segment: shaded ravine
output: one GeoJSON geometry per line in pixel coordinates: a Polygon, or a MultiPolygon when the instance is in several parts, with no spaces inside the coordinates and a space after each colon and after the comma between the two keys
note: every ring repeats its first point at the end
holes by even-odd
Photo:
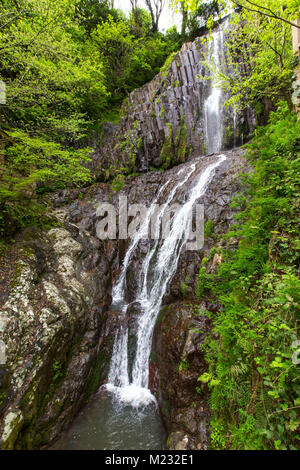
{"type": "Polygon", "coordinates": [[[136,450],[160,450],[165,448],[166,438],[164,428],[156,400],[149,389],[149,365],[154,327],[168,286],[174,275],[181,255],[188,240],[189,233],[186,229],[192,209],[198,199],[202,197],[212,181],[216,170],[226,159],[225,155],[215,156],[215,161],[196,174],[197,162],[187,165],[177,173],[175,185],[170,189],[171,182],[167,182],[161,189],[148,210],[146,218],[137,235],[132,241],[126,255],[118,282],[114,287],[113,308],[121,312],[120,327],[116,336],[108,379],[109,383],[100,389],[97,395],[76,420],[66,436],[56,445],[55,449],[136,450]],[[174,219],[168,236],[164,239],[158,238],[149,245],[148,252],[136,276],[139,281],[135,296],[136,302],[140,307],[133,363],[131,363],[132,352],[128,344],[128,326],[125,313],[130,305],[126,301],[126,274],[131,264],[132,256],[139,254],[140,240],[148,231],[156,203],[162,204],[157,217],[161,221],[180,190],[185,192],[186,200],[174,219]],[[169,195],[165,204],[162,200],[165,191],[169,195]]]}

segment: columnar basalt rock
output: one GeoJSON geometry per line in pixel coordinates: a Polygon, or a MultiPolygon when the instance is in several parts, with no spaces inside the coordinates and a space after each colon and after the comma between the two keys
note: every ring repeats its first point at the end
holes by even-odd
{"type": "MultiPolygon", "coordinates": [[[[103,125],[101,144],[97,146],[93,155],[92,168],[98,179],[103,180],[113,177],[120,171],[130,174],[136,171],[140,172],[147,171],[152,167],[166,169],[186,161],[191,158],[207,154],[205,139],[205,102],[211,91],[211,85],[208,68],[204,64],[207,47],[199,37],[193,42],[184,44],[180,52],[175,55],[169,66],[164,69],[149,83],[131,93],[123,105],[121,122],[119,128],[103,125]]],[[[234,114],[233,110],[228,110],[224,104],[222,112],[224,116],[223,143],[224,151],[245,142],[255,128],[255,120],[254,113],[247,109],[234,114]]],[[[226,58],[221,43],[219,51],[221,65],[226,69],[226,58]]]]}

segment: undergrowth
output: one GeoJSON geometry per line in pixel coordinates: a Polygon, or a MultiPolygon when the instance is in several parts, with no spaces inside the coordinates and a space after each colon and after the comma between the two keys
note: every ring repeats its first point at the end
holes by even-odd
{"type": "Polygon", "coordinates": [[[200,276],[204,286],[198,288],[198,297],[206,288],[223,306],[218,315],[213,317],[213,333],[206,345],[206,357],[209,367],[208,372],[199,378],[199,382],[207,383],[211,391],[210,406],[212,415],[211,426],[211,447],[215,449],[247,449],[251,450],[272,449],[300,449],[300,372],[298,351],[300,298],[299,261],[299,230],[300,126],[295,117],[283,104],[277,112],[272,114],[266,127],[258,129],[257,134],[250,146],[247,157],[254,168],[253,172],[243,178],[248,193],[235,200],[232,205],[241,209],[234,226],[228,236],[240,239],[237,251],[225,250],[223,254],[224,262],[220,265],[218,274],[205,285],[206,278],[202,266],[200,276]]]}

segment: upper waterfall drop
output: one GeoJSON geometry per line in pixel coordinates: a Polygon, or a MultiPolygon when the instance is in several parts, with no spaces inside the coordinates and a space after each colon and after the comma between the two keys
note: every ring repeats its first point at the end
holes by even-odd
{"type": "MultiPolygon", "coordinates": [[[[223,94],[221,89],[218,85],[214,76],[211,81],[211,92],[204,104],[204,119],[205,141],[205,145],[207,154],[213,154],[222,151],[224,129],[224,114],[222,111],[222,102],[223,94]]],[[[224,32],[222,28],[212,34],[212,39],[208,47],[208,52],[209,60],[213,61],[213,65],[216,69],[216,73],[220,71],[222,60],[221,60],[224,56],[224,32]]]]}
{"type": "MultiPolygon", "coordinates": [[[[131,256],[139,248],[139,236],[148,232],[152,214],[160,195],[163,195],[164,189],[168,190],[169,181],[164,185],[148,210],[145,220],[131,244],[127,252],[119,280],[114,290],[113,304],[122,306],[122,317],[125,321],[121,323],[115,340],[108,381],[107,389],[114,392],[121,403],[128,403],[135,407],[145,406],[156,402],[149,389],[149,360],[151,352],[153,333],[156,321],[160,311],[167,288],[176,271],[182,250],[188,241],[188,235],[186,230],[190,213],[197,200],[204,195],[207,188],[212,180],[216,170],[226,159],[225,155],[219,155],[215,163],[210,164],[202,171],[184,203],[174,218],[170,231],[164,239],[157,238],[148,252],[136,277],[139,281],[137,290],[135,294],[136,301],[140,306],[140,315],[138,321],[135,356],[133,364],[129,364],[128,339],[128,326],[126,321],[126,313],[129,306],[126,300],[126,275],[131,263],[131,256]]],[[[184,173],[181,169],[177,174],[177,180],[173,188],[169,190],[167,201],[160,208],[158,220],[162,220],[166,212],[181,188],[189,181],[196,171],[196,163],[192,163],[184,173]]]]}

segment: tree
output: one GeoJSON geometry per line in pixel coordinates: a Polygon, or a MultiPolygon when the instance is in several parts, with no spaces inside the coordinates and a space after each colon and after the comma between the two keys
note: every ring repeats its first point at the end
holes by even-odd
{"type": "Polygon", "coordinates": [[[116,21],[119,16],[117,10],[114,10],[113,3],[108,0],[80,0],[76,5],[76,16],[79,20],[80,24],[83,25],[88,35],[90,35],[92,30],[96,28],[97,25],[107,20],[109,15],[113,16],[116,21]]]}
{"type": "Polygon", "coordinates": [[[151,16],[152,24],[152,32],[154,33],[158,32],[159,20],[161,16],[163,9],[165,5],[165,0],[145,0],[145,2],[149,10],[151,16]]]}
{"type": "Polygon", "coordinates": [[[152,25],[150,13],[146,10],[138,7],[133,11],[131,12],[129,17],[128,24],[130,28],[130,31],[136,39],[146,37],[152,34],[152,25]]]}
{"type": "MultiPolygon", "coordinates": [[[[76,18],[75,2],[71,0],[31,0],[30,4],[24,0],[19,0],[17,9],[14,2],[5,0],[3,12],[0,19],[0,75],[7,83],[7,105],[4,109],[6,119],[11,127],[25,127],[36,133],[46,133],[54,138],[66,137],[70,140],[77,140],[86,129],[84,122],[88,122],[86,106],[88,102],[93,103],[97,100],[98,111],[104,107],[107,99],[102,64],[91,57],[85,57],[83,41],[84,31],[80,28],[76,18]]],[[[95,118],[93,109],[90,118],[95,118]]]]}
{"type": "Polygon", "coordinates": [[[206,28],[209,18],[213,17],[214,19],[220,12],[220,5],[218,0],[214,0],[204,3],[200,3],[195,11],[190,11],[187,24],[188,34],[190,40],[194,40],[198,36],[202,35],[206,28]]]}
{"type": "Polygon", "coordinates": [[[181,35],[184,40],[186,37],[186,33],[189,17],[189,13],[195,14],[196,10],[202,2],[202,0],[200,0],[193,4],[192,6],[185,1],[187,0],[169,0],[169,4],[171,8],[173,8],[176,12],[180,11],[182,17],[181,30],[181,35]]]}
{"type": "Polygon", "coordinates": [[[131,15],[136,21],[137,19],[137,12],[138,4],[138,0],[130,0],[131,6],[131,15]]]}
{"type": "Polygon", "coordinates": [[[292,47],[291,28],[288,22],[276,17],[281,15],[283,19],[292,17],[293,1],[276,0],[276,6],[274,0],[265,0],[265,7],[275,12],[273,17],[264,15],[259,12],[244,8],[239,14],[232,14],[230,33],[227,40],[227,70],[217,73],[220,84],[232,98],[228,102],[246,106],[250,105],[258,109],[261,104],[268,103],[268,107],[274,107],[280,99],[284,99],[292,111],[293,106],[291,97],[295,62],[292,47]]]}
{"type": "Polygon", "coordinates": [[[107,99],[102,63],[85,54],[84,29],[80,26],[76,13],[77,0],[21,0],[15,1],[3,0],[0,18],[0,78],[7,83],[7,104],[2,107],[3,119],[0,139],[4,142],[4,156],[1,160],[0,203],[0,238],[10,235],[17,229],[38,219],[41,209],[37,192],[64,187],[85,184],[91,181],[90,173],[86,166],[90,152],[89,148],[78,149],[78,143],[86,133],[92,121],[106,107],[107,99]]]}
{"type": "MultiPolygon", "coordinates": [[[[240,8],[244,9],[251,12],[258,13],[261,15],[269,17],[269,18],[279,20],[297,28],[300,28],[300,26],[296,23],[283,16],[280,12],[276,11],[276,6],[278,6],[278,2],[268,2],[267,5],[263,5],[261,1],[257,2],[252,0],[231,0],[232,3],[240,8]]],[[[296,13],[298,17],[300,14],[300,9],[299,2],[296,0],[289,2],[289,6],[285,5],[281,6],[283,7],[282,11],[287,8],[289,8],[291,13],[296,13]]]]}
{"type": "MultiPolygon", "coordinates": [[[[257,13],[263,16],[266,16],[272,19],[279,20],[295,27],[300,28],[294,21],[300,14],[300,9],[299,0],[287,0],[284,4],[280,1],[276,0],[269,1],[255,0],[218,0],[221,7],[226,6],[231,9],[235,6],[243,10],[248,10],[246,11],[257,13]],[[285,14],[288,9],[289,15],[285,14]]],[[[207,3],[203,0],[168,0],[171,6],[175,7],[183,4],[185,9],[191,11],[195,12],[201,3],[207,3]]]]}
{"type": "Polygon", "coordinates": [[[134,51],[134,38],[130,31],[130,26],[124,21],[115,22],[111,15],[107,21],[98,26],[92,33],[90,46],[89,55],[95,57],[97,61],[103,64],[107,89],[114,94],[115,99],[120,99],[126,90],[126,84],[130,71],[131,63],[134,51]]]}

